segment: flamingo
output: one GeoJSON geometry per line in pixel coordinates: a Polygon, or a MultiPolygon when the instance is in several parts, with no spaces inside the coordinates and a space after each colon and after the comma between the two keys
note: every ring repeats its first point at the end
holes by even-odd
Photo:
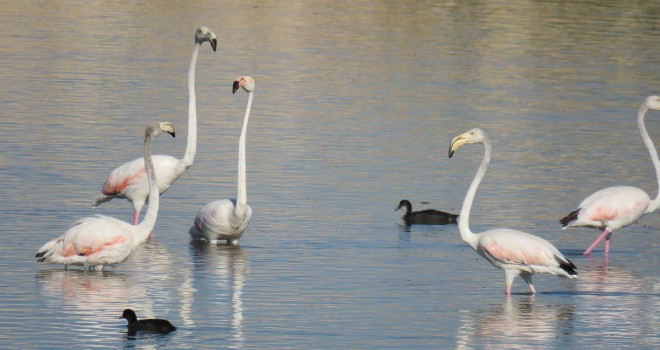
{"type": "Polygon", "coordinates": [[[482,129],[474,128],[454,138],[450,144],[449,153],[449,159],[462,145],[479,143],[483,144],[485,151],[484,157],[466,195],[459,217],[458,227],[462,239],[477,253],[493,265],[505,271],[506,291],[507,296],[511,294],[511,287],[515,277],[520,276],[528,285],[532,294],[536,293],[532,280],[532,275],[538,273],[544,273],[572,279],[577,277],[576,266],[566,258],[548,241],[540,237],[524,232],[508,229],[494,229],[479,233],[473,233],[469,227],[469,215],[477,189],[485,174],[491,158],[492,148],[488,135],[482,129]]]}
{"type": "Polygon", "coordinates": [[[652,95],[646,98],[639,108],[637,121],[640,133],[651,157],[655,169],[659,192],[655,199],[651,200],[649,196],[644,190],[630,186],[616,186],[603,189],[594,193],[583,200],[577,208],[559,221],[563,225],[563,229],[574,226],[591,227],[604,230],[582,255],[588,255],[605,238],[605,256],[609,255],[611,236],[614,230],[630,225],[645,215],[654,212],[660,205],[660,162],[657,151],[646,129],[644,122],[645,113],[650,109],[660,110],[660,97],[652,95]]]}
{"type": "Polygon", "coordinates": [[[149,207],[142,222],[137,225],[133,225],[115,218],[101,215],[81,219],[63,235],[43,245],[36,254],[39,262],[43,262],[64,264],[65,268],[69,265],[83,265],[83,269],[95,270],[97,266],[102,271],[105,265],[117,264],[124,261],[146,241],[156,222],[159,203],[159,190],[151,154],[151,145],[152,139],[163,131],[175,136],[175,132],[171,124],[166,122],[162,122],[146,127],[144,145],[144,161],[149,184],[149,207]]]}
{"type": "MultiPolygon", "coordinates": [[[[193,163],[196,152],[197,128],[197,122],[195,88],[195,75],[196,63],[200,46],[203,42],[208,41],[215,53],[217,44],[216,35],[206,27],[199,27],[196,32],[192,55],[188,75],[189,104],[188,131],[187,145],[182,160],[168,155],[154,155],[153,159],[159,185],[159,191],[162,195],[193,163]]],[[[95,196],[92,206],[95,207],[114,198],[125,198],[134,205],[134,217],[133,224],[138,225],[141,210],[144,205],[149,193],[149,188],[145,170],[143,158],[137,158],[118,167],[113,170],[103,186],[101,192],[95,196]]]]}
{"type": "Polygon", "coordinates": [[[228,245],[235,245],[247,229],[252,217],[252,208],[247,204],[246,185],[246,164],[245,147],[247,127],[251,108],[255,83],[253,77],[245,76],[236,79],[233,84],[233,94],[241,87],[248,93],[248,100],[239,142],[238,179],[238,193],[236,199],[227,199],[217,200],[207,204],[198,211],[193,224],[189,231],[192,239],[205,239],[214,244],[224,239],[228,245]]]}
{"type": "Polygon", "coordinates": [[[456,223],[458,215],[432,209],[428,209],[414,212],[412,210],[412,205],[409,200],[403,199],[399,203],[395,211],[402,209],[404,209],[404,213],[402,217],[407,227],[413,224],[440,225],[456,223]]]}

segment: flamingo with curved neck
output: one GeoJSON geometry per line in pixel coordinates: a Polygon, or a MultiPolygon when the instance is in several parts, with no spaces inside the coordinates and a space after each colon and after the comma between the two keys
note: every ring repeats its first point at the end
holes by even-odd
{"type": "Polygon", "coordinates": [[[450,144],[449,153],[450,158],[462,145],[480,143],[484,145],[484,156],[480,166],[466,194],[458,219],[458,226],[461,237],[473,250],[494,266],[504,270],[506,283],[506,295],[510,294],[513,281],[519,275],[528,285],[532,294],[536,293],[532,280],[532,275],[540,273],[556,275],[560,277],[577,278],[576,266],[566,258],[548,241],[540,237],[525,232],[508,229],[494,229],[479,233],[474,233],[470,230],[469,223],[470,213],[477,190],[485,174],[491,159],[492,147],[488,135],[482,129],[474,128],[454,138],[450,144]]]}
{"type": "Polygon", "coordinates": [[[609,256],[611,236],[614,230],[627,226],[635,222],[645,215],[656,211],[660,205],[660,162],[657,151],[645,127],[644,119],[648,109],[660,110],[660,96],[648,96],[638,109],[637,120],[638,127],[655,169],[659,192],[655,199],[651,200],[648,194],[640,188],[629,186],[616,186],[603,189],[594,193],[583,200],[577,208],[559,221],[563,225],[563,229],[574,226],[591,227],[604,230],[583,254],[588,255],[605,238],[605,255],[609,256]]]}
{"type": "MultiPolygon", "coordinates": [[[[197,132],[197,120],[195,86],[195,78],[196,64],[200,46],[203,42],[208,41],[215,53],[217,45],[216,35],[206,27],[199,27],[196,32],[194,45],[188,73],[189,106],[188,111],[188,132],[187,143],[183,158],[179,159],[168,155],[154,155],[153,160],[159,184],[159,193],[163,195],[170,187],[193,163],[196,152],[197,132]]],[[[134,224],[138,223],[141,210],[145,203],[149,192],[147,179],[145,175],[144,158],[138,158],[114,169],[106,181],[101,191],[93,200],[93,208],[114,198],[125,198],[134,205],[134,224]]]]}
{"type": "Polygon", "coordinates": [[[248,93],[248,99],[239,142],[238,177],[238,189],[236,199],[227,199],[217,200],[207,204],[198,211],[193,224],[189,231],[192,239],[204,239],[215,244],[219,241],[226,241],[228,245],[236,245],[247,229],[252,217],[252,208],[247,204],[246,153],[246,139],[247,127],[251,109],[255,83],[253,77],[245,76],[236,79],[233,84],[233,94],[241,87],[248,93]]]}
{"type": "Polygon", "coordinates": [[[143,220],[136,226],[115,218],[101,215],[81,219],[63,235],[43,245],[36,254],[39,262],[44,262],[64,264],[65,268],[69,265],[83,265],[83,269],[94,270],[97,266],[101,271],[105,265],[117,264],[124,261],[142,244],[146,241],[156,222],[159,204],[159,189],[151,153],[152,139],[164,131],[174,136],[175,132],[171,124],[166,122],[150,125],[145,131],[144,150],[144,160],[149,186],[149,206],[143,220]]]}

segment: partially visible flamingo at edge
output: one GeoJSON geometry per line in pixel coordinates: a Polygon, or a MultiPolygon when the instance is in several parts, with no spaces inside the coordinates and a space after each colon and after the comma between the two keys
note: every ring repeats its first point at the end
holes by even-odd
{"type": "Polygon", "coordinates": [[[660,97],[654,95],[646,98],[638,110],[637,123],[645,145],[649,153],[655,169],[659,192],[655,199],[651,200],[648,194],[640,188],[629,186],[616,186],[603,189],[594,193],[583,200],[577,208],[559,221],[563,225],[563,229],[574,226],[599,228],[604,230],[583,254],[588,255],[605,238],[605,255],[609,257],[610,241],[613,231],[632,224],[645,215],[656,211],[660,205],[660,162],[657,151],[646,129],[644,121],[645,114],[649,109],[660,110],[660,97]]]}

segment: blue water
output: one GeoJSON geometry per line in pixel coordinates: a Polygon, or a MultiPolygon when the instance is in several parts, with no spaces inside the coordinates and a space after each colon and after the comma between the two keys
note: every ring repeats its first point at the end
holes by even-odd
{"type": "MultiPolygon", "coordinates": [[[[0,345],[6,349],[133,348],[441,348],[608,349],[660,347],[660,278],[657,259],[660,215],[652,214],[613,235],[611,256],[606,260],[601,246],[588,257],[580,255],[599,233],[582,227],[563,231],[557,221],[598,188],[624,184],[638,186],[655,198],[658,184],[634,119],[644,97],[658,93],[660,15],[652,2],[587,1],[564,3],[531,1],[467,2],[407,1],[395,3],[338,1],[287,3],[268,1],[168,3],[0,1],[0,126],[3,131],[0,174],[3,197],[0,213],[0,345]],[[92,210],[90,203],[112,168],[141,155],[143,127],[154,121],[170,121],[177,129],[177,139],[157,138],[154,152],[182,157],[187,133],[187,71],[196,27],[206,25],[218,35],[218,52],[202,46],[197,67],[198,152],[193,167],[163,196],[154,237],[126,262],[98,273],[36,263],[33,255],[41,245],[65,232],[79,218],[98,213],[132,221],[131,204],[117,199],[92,210]],[[470,222],[474,232],[506,226],[550,239],[579,269],[578,281],[536,275],[537,296],[530,296],[524,282],[516,280],[512,297],[504,296],[504,274],[484,261],[462,242],[456,226],[402,226],[399,212],[393,211],[400,199],[409,199],[416,210],[431,208],[457,213],[482,156],[481,146],[466,146],[448,160],[447,151],[451,138],[475,126],[487,130],[494,144],[493,161],[477,195],[470,222]],[[231,95],[232,80],[241,75],[253,75],[257,85],[247,138],[248,203],[255,210],[251,226],[236,249],[189,243],[188,230],[198,209],[209,201],[235,196],[238,139],[246,100],[245,94],[231,95]],[[132,307],[140,318],[166,318],[179,328],[173,334],[128,336],[121,311],[132,307]]],[[[650,111],[645,119],[652,138],[660,141],[660,112],[650,111]]]]}

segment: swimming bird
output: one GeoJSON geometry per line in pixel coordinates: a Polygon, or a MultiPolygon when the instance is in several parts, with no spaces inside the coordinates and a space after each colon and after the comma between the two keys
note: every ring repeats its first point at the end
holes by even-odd
{"type": "Polygon", "coordinates": [[[404,209],[404,213],[402,217],[407,227],[413,224],[438,225],[457,223],[458,215],[432,209],[428,209],[420,211],[413,212],[411,203],[407,200],[400,200],[398,207],[394,210],[396,211],[404,209]]]}
{"type": "Polygon", "coordinates": [[[248,100],[239,142],[238,179],[238,193],[236,199],[227,199],[217,200],[207,204],[198,211],[193,224],[189,231],[192,239],[204,239],[215,244],[219,241],[225,240],[228,245],[235,245],[247,229],[252,217],[252,208],[247,204],[246,183],[246,135],[255,85],[254,79],[248,76],[237,78],[233,84],[233,94],[241,87],[248,93],[248,100]]]}
{"type": "Polygon", "coordinates": [[[128,335],[134,335],[138,332],[148,332],[165,334],[176,330],[176,327],[171,324],[168,320],[162,319],[149,319],[137,320],[137,317],[135,313],[132,309],[125,309],[120,319],[126,319],[128,322],[128,335]]]}
{"type": "Polygon", "coordinates": [[[605,238],[605,255],[609,255],[611,236],[614,230],[630,225],[645,215],[654,212],[660,205],[660,162],[657,151],[646,129],[644,121],[645,114],[649,109],[660,110],[660,96],[648,96],[638,109],[637,121],[638,127],[655,169],[659,192],[655,199],[651,200],[649,196],[644,190],[630,186],[616,186],[603,189],[594,193],[583,200],[577,208],[559,221],[563,225],[563,229],[574,226],[591,227],[604,230],[583,254],[588,255],[605,238]]]}
{"type": "Polygon", "coordinates": [[[166,122],[160,122],[147,127],[145,131],[144,148],[144,160],[149,186],[149,207],[142,222],[136,226],[115,218],[101,215],[83,218],[60,237],[48,242],[39,249],[36,255],[39,262],[64,264],[65,268],[69,265],[83,265],[83,269],[95,270],[97,266],[101,271],[105,265],[117,264],[124,261],[146,241],[156,222],[159,203],[158,185],[155,174],[151,153],[151,147],[152,139],[164,131],[175,137],[175,132],[171,124],[166,122]]]}
{"type": "Polygon", "coordinates": [[[454,138],[449,147],[449,159],[462,145],[479,143],[483,144],[485,151],[483,159],[465,197],[458,221],[459,231],[462,239],[476,252],[494,266],[504,270],[506,283],[506,295],[510,294],[513,281],[519,275],[528,285],[532,294],[536,293],[532,280],[532,274],[543,273],[569,278],[577,278],[577,269],[575,265],[561,254],[550,242],[540,237],[524,232],[508,229],[494,229],[479,233],[473,233],[469,227],[469,217],[474,198],[478,187],[484,176],[491,159],[492,147],[488,136],[482,129],[474,128],[454,138]]]}
{"type": "MultiPolygon", "coordinates": [[[[188,77],[189,102],[188,119],[188,135],[186,148],[183,158],[179,159],[168,155],[154,155],[153,160],[158,180],[160,194],[166,192],[170,187],[193,163],[196,152],[197,126],[197,121],[195,87],[195,75],[196,65],[199,49],[203,42],[208,41],[215,53],[217,45],[216,35],[209,29],[205,27],[199,27],[195,34],[195,41],[189,68],[188,77]]],[[[95,207],[114,198],[125,198],[134,205],[134,219],[133,224],[138,224],[140,212],[148,197],[149,189],[147,178],[145,174],[144,159],[138,158],[114,169],[105,182],[100,193],[94,197],[92,206],[95,207]]]]}

